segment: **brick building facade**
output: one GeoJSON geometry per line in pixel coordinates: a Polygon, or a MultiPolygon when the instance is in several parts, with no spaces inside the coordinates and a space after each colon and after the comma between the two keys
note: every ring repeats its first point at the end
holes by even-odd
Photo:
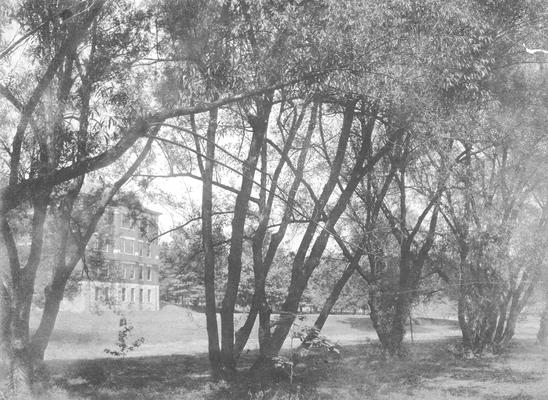
{"type": "Polygon", "coordinates": [[[123,205],[116,205],[107,210],[96,232],[89,242],[86,254],[86,270],[82,274],[84,278],[79,283],[79,292],[70,300],[63,301],[62,309],[74,311],[99,311],[107,309],[124,310],[159,310],[160,305],[159,276],[159,248],[156,239],[159,213],[149,210],[141,210],[137,213],[131,211],[123,205]]]}

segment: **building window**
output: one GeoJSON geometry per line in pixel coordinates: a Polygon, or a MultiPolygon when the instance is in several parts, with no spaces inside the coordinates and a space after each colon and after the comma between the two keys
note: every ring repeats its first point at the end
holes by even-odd
{"type": "Polygon", "coordinates": [[[121,295],[120,295],[122,303],[123,302],[127,301],[126,300],[126,290],[127,289],[123,288],[121,290],[121,295]]]}
{"type": "Polygon", "coordinates": [[[130,268],[131,274],[130,279],[135,279],[136,274],[135,273],[136,266],[130,266],[131,270],[130,268]]]}
{"type": "Polygon", "coordinates": [[[133,288],[131,288],[131,302],[135,302],[135,289],[133,288]]]}
{"type": "Polygon", "coordinates": [[[110,261],[104,261],[102,264],[102,274],[105,279],[109,277],[110,275],[110,261]]]}
{"type": "Polygon", "coordinates": [[[147,242],[145,243],[144,244],[146,256],[147,257],[151,257],[151,248],[149,243],[147,242]]]}
{"type": "Polygon", "coordinates": [[[108,225],[112,225],[114,221],[114,214],[113,210],[108,210],[107,215],[107,216],[106,220],[108,225]]]}
{"type": "Polygon", "coordinates": [[[113,252],[113,248],[112,241],[110,240],[106,240],[105,243],[105,250],[107,253],[111,253],[113,252]]]}
{"type": "Polygon", "coordinates": [[[151,303],[151,289],[148,289],[147,294],[147,302],[150,303],[151,303]]]}
{"type": "Polygon", "coordinates": [[[147,221],[146,233],[149,238],[156,238],[156,237],[158,234],[158,229],[157,222],[155,221],[147,221]]]}
{"type": "Polygon", "coordinates": [[[134,253],[134,241],[131,239],[121,239],[122,249],[121,249],[124,254],[128,254],[133,255],[134,253]]]}
{"type": "Polygon", "coordinates": [[[132,222],[131,218],[129,214],[123,214],[122,217],[121,226],[124,228],[131,229],[132,223],[132,222]]]}
{"type": "Polygon", "coordinates": [[[143,280],[143,274],[144,270],[143,266],[140,266],[139,269],[139,280],[143,280]]]}
{"type": "Polygon", "coordinates": [[[147,267],[147,280],[150,281],[152,280],[152,272],[151,267],[147,267]]]}
{"type": "Polygon", "coordinates": [[[104,297],[107,302],[109,299],[109,289],[110,288],[106,287],[104,289],[104,297]]]}
{"type": "Polygon", "coordinates": [[[139,289],[139,303],[143,303],[143,289],[139,289]]]}
{"type": "Polygon", "coordinates": [[[96,301],[100,300],[100,289],[99,287],[95,287],[95,299],[96,301]]]}
{"type": "Polygon", "coordinates": [[[129,277],[130,277],[132,268],[133,268],[132,264],[122,263],[122,276],[125,280],[126,279],[129,277]]]}

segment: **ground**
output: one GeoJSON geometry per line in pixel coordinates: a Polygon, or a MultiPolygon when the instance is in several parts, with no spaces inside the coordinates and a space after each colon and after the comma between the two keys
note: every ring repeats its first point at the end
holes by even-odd
{"type": "MultiPolygon", "coordinates": [[[[406,359],[386,359],[376,344],[374,332],[366,316],[350,315],[330,316],[323,333],[340,345],[340,354],[322,351],[308,354],[299,360],[292,371],[281,372],[277,383],[267,387],[260,387],[248,378],[246,370],[254,358],[254,342],[243,360],[241,376],[234,382],[214,382],[209,378],[207,356],[204,352],[206,343],[203,315],[171,306],[157,313],[127,315],[128,322],[135,326],[132,334],[145,337],[145,344],[125,358],[107,357],[103,348],[114,348],[119,316],[105,314],[101,316],[70,314],[61,315],[58,330],[48,351],[44,376],[51,386],[41,395],[45,399],[247,399],[391,399],[483,399],[487,400],[534,399],[548,400],[548,349],[539,346],[533,341],[539,321],[532,316],[520,323],[516,338],[508,351],[500,355],[465,360],[457,354],[458,330],[454,321],[422,318],[415,321],[412,342],[409,334],[406,340],[410,353],[406,359]]],[[[291,353],[298,344],[295,340],[286,342],[285,355],[291,353]]],[[[308,316],[299,324],[306,325],[313,322],[313,316],[308,316]]]]}

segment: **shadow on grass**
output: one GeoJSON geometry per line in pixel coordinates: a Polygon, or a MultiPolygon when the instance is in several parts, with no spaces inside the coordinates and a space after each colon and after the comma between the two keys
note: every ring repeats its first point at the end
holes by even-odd
{"type": "MultiPolygon", "coordinates": [[[[453,330],[458,330],[458,322],[453,320],[429,318],[413,318],[413,329],[415,333],[435,333],[442,327],[453,330]]],[[[350,325],[351,328],[366,332],[375,332],[372,323],[370,319],[357,316],[352,316],[340,320],[341,323],[350,325]]]]}
{"type": "Polygon", "coordinates": [[[350,316],[345,318],[341,318],[340,322],[344,324],[349,324],[351,328],[356,329],[363,331],[370,331],[374,332],[374,329],[371,321],[369,318],[365,318],[362,316],[350,316]]]}
{"type": "Polygon", "coordinates": [[[459,386],[446,389],[448,394],[454,396],[474,396],[482,382],[530,382],[541,378],[507,368],[492,368],[492,359],[480,359],[464,360],[456,357],[448,350],[455,340],[441,340],[418,343],[410,347],[410,355],[404,359],[386,358],[378,346],[373,344],[365,345],[342,346],[340,354],[320,352],[311,352],[299,360],[294,367],[291,384],[287,378],[265,386],[253,381],[248,372],[256,354],[249,353],[244,356],[241,363],[242,368],[237,378],[229,383],[222,381],[214,383],[210,377],[207,355],[179,355],[135,358],[68,361],[57,361],[48,363],[53,384],[67,391],[72,398],[101,399],[237,399],[272,400],[290,399],[361,399],[405,393],[413,398],[416,391],[424,390],[424,382],[439,379],[450,379],[457,382],[459,386]]]}
{"type": "Polygon", "coordinates": [[[185,388],[191,390],[200,388],[210,381],[208,360],[206,353],[197,355],[182,355],[99,359],[70,361],[52,361],[47,363],[51,372],[53,383],[66,389],[72,393],[91,398],[102,398],[101,396],[96,397],[98,388],[107,389],[122,393],[146,388],[168,390],[176,388],[185,388]]]}
{"type": "MultiPolygon", "coordinates": [[[[324,355],[314,355],[305,359],[297,367],[295,383],[311,396],[302,397],[308,399],[347,398],[351,399],[374,398],[384,394],[383,399],[404,393],[411,399],[420,398],[416,393],[424,391],[426,381],[451,380],[457,382],[457,388],[447,387],[445,393],[456,397],[473,398],[484,383],[516,383],[525,384],[543,379],[541,375],[507,368],[493,367],[493,361],[502,361],[506,357],[465,359],[455,356],[450,350],[459,339],[448,339],[417,343],[409,346],[409,356],[405,358],[387,358],[377,345],[366,345],[344,346],[339,357],[330,359],[324,355]]],[[[425,398],[431,398],[427,394],[425,398]]]]}

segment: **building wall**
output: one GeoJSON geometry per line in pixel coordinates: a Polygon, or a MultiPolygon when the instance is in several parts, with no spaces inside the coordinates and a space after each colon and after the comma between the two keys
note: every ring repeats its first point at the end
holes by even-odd
{"type": "Polygon", "coordinates": [[[159,248],[156,240],[149,243],[149,239],[154,238],[157,234],[157,224],[158,214],[153,212],[147,212],[143,215],[152,222],[149,229],[144,233],[140,223],[123,218],[128,214],[128,209],[122,206],[117,206],[107,210],[98,230],[88,245],[88,260],[95,258],[100,260],[101,272],[93,271],[89,279],[85,278],[80,284],[79,294],[70,300],[64,300],[60,309],[74,311],[100,311],[108,309],[123,310],[159,310],[160,304],[159,297],[159,248]]]}

